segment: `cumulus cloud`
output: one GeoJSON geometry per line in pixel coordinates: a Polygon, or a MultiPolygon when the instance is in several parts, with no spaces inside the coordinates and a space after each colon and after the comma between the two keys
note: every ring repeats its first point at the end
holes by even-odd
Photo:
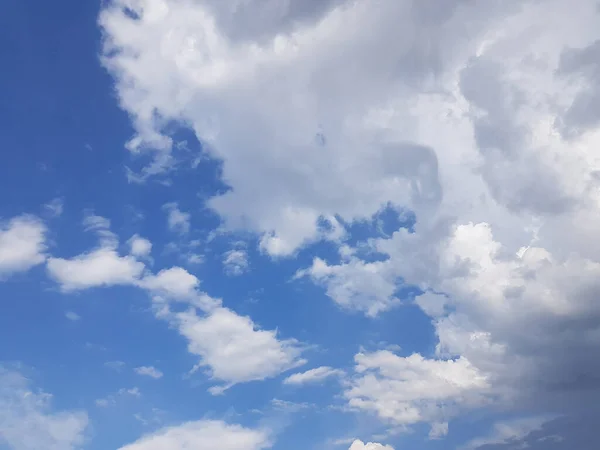
{"type": "Polygon", "coordinates": [[[359,440],[355,440],[350,446],[349,450],[394,450],[394,448],[388,445],[384,445],[379,443],[375,443],[369,442],[365,443],[359,440]]]}
{"type": "Polygon", "coordinates": [[[32,267],[44,262],[46,258],[46,226],[37,217],[25,215],[12,218],[8,221],[0,221],[0,279],[11,275],[15,273],[27,271],[32,267]]]}
{"type": "Polygon", "coordinates": [[[485,404],[490,386],[487,377],[463,357],[453,360],[428,360],[417,354],[401,358],[388,350],[368,354],[360,353],[356,355],[355,375],[350,382],[344,393],[351,407],[374,413],[384,421],[394,425],[409,425],[421,422],[440,423],[445,418],[457,413],[463,408],[481,406],[485,404]]]}
{"type": "Polygon", "coordinates": [[[192,310],[171,315],[171,321],[188,341],[188,350],[201,358],[197,368],[206,367],[212,379],[226,383],[211,389],[212,393],[220,393],[234,384],[273,377],[285,371],[304,363],[299,357],[301,350],[297,342],[291,339],[279,340],[275,331],[259,329],[255,323],[248,317],[241,316],[226,308],[221,307],[213,310],[206,316],[200,317],[192,310]]]}
{"type": "Polygon", "coordinates": [[[48,275],[58,283],[63,291],[67,292],[87,289],[94,287],[103,287],[115,285],[133,285],[141,276],[145,269],[145,265],[137,260],[133,255],[120,256],[117,250],[118,238],[110,229],[110,221],[103,217],[89,214],[84,219],[83,223],[86,231],[92,231],[98,235],[100,243],[96,249],[76,256],[72,258],[64,258],[50,257],[46,264],[48,275]]]}
{"type": "Polygon", "coordinates": [[[284,379],[283,383],[290,385],[301,385],[305,384],[318,383],[330,377],[335,376],[339,376],[343,375],[343,371],[326,366],[322,366],[320,367],[303,372],[293,374],[284,379]]]}
{"type": "Polygon", "coordinates": [[[296,22],[300,0],[287,2],[278,11],[274,2],[251,2],[234,12],[217,1],[143,0],[134,3],[116,0],[103,9],[99,20],[105,34],[103,63],[115,78],[122,107],[130,114],[137,133],[127,145],[134,152],[153,152],[155,173],[172,152],[172,139],[164,133],[165,125],[176,119],[191,126],[208,155],[223,161],[222,179],[232,188],[207,202],[223,218],[225,228],[246,228],[260,234],[260,248],[272,256],[289,256],[320,238],[338,242],[346,237],[342,224],[370,217],[386,204],[410,209],[416,217],[416,226],[368,242],[369,247],[386,258],[372,262],[349,251],[339,264],[318,259],[301,273],[323,286],[330,297],[344,307],[375,315],[398,303],[395,286],[399,279],[426,292],[415,301],[432,320],[439,341],[434,355],[361,354],[347,397],[353,408],[373,412],[385,421],[403,423],[431,422],[433,437],[444,430],[440,404],[449,405],[449,417],[464,408],[481,407],[489,399],[510,408],[528,407],[568,412],[599,397],[598,360],[590,357],[600,345],[600,241],[597,237],[600,220],[599,91],[597,1],[581,0],[575,9],[568,0],[491,2],[383,0],[374,5],[367,0],[312,3],[296,22]],[[125,6],[134,7],[137,19],[125,11],[125,6]],[[387,366],[400,367],[404,372],[387,371],[387,366]]]}
{"type": "Polygon", "coordinates": [[[152,249],[152,244],[149,240],[139,236],[139,235],[135,234],[135,235],[131,237],[128,241],[130,248],[130,253],[134,256],[140,258],[144,258],[149,256],[152,249]]]}
{"type": "Polygon", "coordinates": [[[331,265],[319,258],[315,258],[311,267],[297,272],[294,278],[299,278],[303,276],[308,276],[317,283],[326,287],[327,295],[344,309],[363,312],[368,316],[373,317],[387,310],[400,303],[399,299],[395,297],[397,276],[392,270],[386,270],[387,263],[381,262],[366,262],[354,257],[350,257],[349,261],[343,265],[331,265]]]}
{"type": "Polygon", "coordinates": [[[134,370],[137,374],[150,377],[156,379],[162,378],[163,376],[163,372],[158,369],[152,366],[141,366],[134,369],[134,370]]]}
{"type": "Polygon", "coordinates": [[[169,300],[183,301],[188,302],[204,311],[208,311],[220,305],[220,300],[214,299],[203,292],[199,291],[200,280],[196,277],[184,269],[179,267],[172,267],[174,268],[164,269],[156,274],[147,274],[137,285],[149,291],[155,295],[164,297],[169,300]]]}
{"type": "Polygon", "coordinates": [[[153,434],[145,436],[133,443],[120,448],[120,450],[174,450],[186,448],[200,448],[226,450],[258,450],[270,448],[269,432],[265,430],[248,428],[237,425],[232,425],[221,421],[199,420],[201,421],[189,422],[160,430],[153,434]]]}
{"type": "MultiPolygon", "coordinates": [[[[403,81],[415,82],[429,73],[428,60],[420,60],[419,52],[428,50],[415,36],[423,20],[431,21],[429,42],[444,48],[431,53],[431,63],[442,66],[457,40],[448,38],[452,30],[465,26],[459,17],[442,33],[433,26],[447,18],[454,7],[439,15],[414,1],[386,1],[372,9],[368,2],[341,2],[332,9],[321,8],[318,22],[302,22],[291,34],[279,33],[277,16],[295,22],[286,8],[273,16],[272,32],[258,42],[254,33],[236,41],[231,36],[238,24],[222,28],[223,21],[253,21],[255,17],[271,16],[273,2],[255,3],[233,15],[213,1],[168,3],[161,0],[146,0],[135,4],[137,19],[130,19],[124,9],[130,2],[116,2],[102,11],[99,21],[105,33],[104,64],[116,78],[121,104],[131,115],[138,133],[129,143],[131,151],[153,151],[158,161],[171,151],[172,139],[162,133],[162,126],[172,119],[189,122],[211,156],[224,160],[223,178],[233,189],[209,201],[209,205],[221,214],[229,228],[248,227],[262,234],[261,249],[275,256],[291,255],[304,244],[320,239],[338,240],[344,232],[335,215],[349,220],[371,216],[392,198],[397,203],[436,204],[440,196],[435,151],[398,136],[383,136],[368,115],[374,116],[391,102],[408,94],[403,81]],[[404,17],[404,26],[390,21],[388,17],[404,17]],[[377,34],[365,34],[375,26],[377,34]],[[414,67],[399,68],[414,61],[414,67]],[[389,41],[404,43],[390,47],[389,41]],[[391,55],[379,50],[385,46],[391,55]]],[[[484,30],[484,24],[472,32],[484,30]]],[[[288,2],[298,8],[299,2],[288,2]]]]}
{"type": "Polygon", "coordinates": [[[60,284],[62,291],[73,291],[96,287],[103,287],[115,285],[131,285],[140,277],[144,270],[144,264],[129,256],[120,256],[114,249],[100,248],[87,253],[69,259],[52,257],[48,259],[47,268],[49,276],[60,284]]]}
{"type": "Polygon", "coordinates": [[[42,448],[52,450],[74,450],[79,448],[84,444],[88,418],[86,413],[82,411],[54,411],[51,404],[52,395],[39,390],[33,391],[30,386],[30,382],[21,373],[0,366],[0,444],[3,443],[13,450],[36,450],[42,448]]]}

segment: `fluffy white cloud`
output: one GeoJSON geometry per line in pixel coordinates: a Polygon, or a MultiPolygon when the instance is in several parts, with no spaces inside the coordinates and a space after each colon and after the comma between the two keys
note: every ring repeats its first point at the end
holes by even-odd
{"type": "Polygon", "coordinates": [[[130,247],[130,251],[131,255],[141,258],[148,257],[152,249],[152,244],[149,240],[142,237],[136,234],[129,239],[128,243],[130,247]]]}
{"type": "Polygon", "coordinates": [[[33,216],[22,215],[5,222],[0,220],[0,279],[15,273],[27,271],[32,267],[42,263],[46,258],[46,226],[37,218],[33,216]]]}
{"type": "Polygon", "coordinates": [[[145,265],[131,256],[120,256],[114,249],[100,248],[87,253],[68,259],[49,257],[47,264],[48,275],[61,285],[61,289],[65,291],[72,291],[96,287],[116,285],[129,285],[134,284],[144,271],[145,265]]]}
{"type": "Polygon", "coordinates": [[[201,358],[198,367],[207,367],[210,375],[213,379],[224,382],[224,386],[213,387],[210,392],[219,393],[237,383],[263,379],[275,376],[287,370],[304,363],[299,357],[301,350],[295,339],[279,340],[275,331],[259,329],[249,317],[241,316],[226,308],[219,307],[204,317],[200,317],[192,310],[171,315],[171,320],[182,335],[188,339],[188,350],[201,358]]]}
{"type": "Polygon", "coordinates": [[[167,213],[167,218],[168,228],[172,231],[183,234],[189,233],[190,229],[190,214],[182,211],[179,209],[177,203],[168,203],[163,206],[163,208],[167,213]]]}
{"type": "Polygon", "coordinates": [[[247,428],[237,425],[231,425],[221,421],[200,420],[195,422],[189,422],[181,425],[163,429],[153,434],[145,436],[133,443],[120,448],[120,450],[173,450],[198,448],[199,449],[238,450],[259,450],[271,447],[269,433],[265,430],[247,428]]]}
{"type": "Polygon", "coordinates": [[[389,270],[389,265],[384,262],[365,262],[355,257],[351,257],[344,265],[328,265],[323,259],[315,258],[311,267],[307,269],[298,271],[295,277],[310,276],[315,282],[325,286],[327,295],[343,308],[362,312],[371,318],[401,302],[395,296],[397,275],[393,270],[389,270]]]}
{"type": "Polygon", "coordinates": [[[48,258],[46,267],[49,276],[59,283],[62,291],[74,291],[97,287],[116,285],[130,285],[135,284],[145,270],[145,265],[131,255],[120,256],[117,250],[118,242],[117,236],[110,231],[110,221],[104,217],[87,214],[83,222],[86,231],[92,231],[98,235],[100,242],[99,247],[89,252],[78,255],[72,258],[58,258],[52,257],[48,258]]]}
{"type": "Polygon", "coordinates": [[[104,63],[115,77],[122,107],[130,113],[137,133],[128,146],[133,151],[154,151],[157,162],[144,174],[155,173],[173,145],[163,131],[170,119],[188,123],[210,155],[223,161],[223,180],[233,189],[208,201],[230,228],[246,227],[260,234],[262,251],[282,257],[317,239],[343,240],[339,218],[346,222],[371,216],[385,204],[408,208],[417,216],[414,231],[398,230],[391,238],[373,239],[367,245],[389,258],[375,263],[363,260],[350,250],[338,265],[317,260],[303,273],[324,286],[329,296],[341,305],[373,315],[397,303],[395,288],[398,278],[429,292],[415,301],[432,318],[439,341],[434,358],[384,356],[409,374],[383,374],[384,361],[372,364],[347,392],[355,408],[370,410],[388,420],[405,423],[431,421],[440,433],[439,401],[459,408],[481,405],[482,380],[499,405],[546,407],[564,412],[600,393],[598,360],[590,357],[600,345],[600,241],[597,237],[600,220],[600,129],[597,1],[581,0],[574,9],[568,0],[483,2],[394,0],[313,2],[299,14],[301,0],[282,3],[250,1],[234,11],[215,0],[139,0],[134,4],[121,0],[104,7],[100,19],[106,38],[104,63]],[[447,369],[458,378],[447,381],[439,372],[447,369]],[[124,12],[126,4],[136,10],[137,20],[124,12]],[[409,377],[416,372],[423,379],[418,384],[409,377]]]}
{"type": "Polygon", "coordinates": [[[299,385],[313,383],[317,383],[327,378],[334,376],[339,376],[343,375],[343,371],[326,366],[322,366],[317,368],[308,370],[308,371],[293,374],[284,379],[283,383],[290,385],[299,385]]]}
{"type": "Polygon", "coordinates": [[[85,438],[84,433],[88,424],[88,418],[86,413],[82,411],[53,411],[51,407],[52,395],[38,390],[34,391],[30,390],[29,381],[20,373],[0,366],[0,445],[4,444],[14,450],[37,450],[42,448],[50,450],[74,450],[80,448],[84,444],[85,438]]]}
{"type": "Polygon", "coordinates": [[[365,443],[359,440],[355,440],[350,446],[349,450],[394,450],[394,448],[388,445],[384,445],[379,443],[375,443],[369,442],[365,443]]]}
{"type": "MultiPolygon", "coordinates": [[[[162,126],[172,119],[188,122],[211,155],[224,161],[223,178],[234,189],[208,202],[225,218],[228,227],[247,226],[263,234],[261,248],[276,256],[292,255],[299,246],[318,239],[338,239],[344,233],[334,215],[348,219],[370,216],[390,200],[402,204],[430,204],[440,200],[435,152],[400,136],[384,136],[376,118],[391,107],[403,110],[404,105],[392,105],[409,94],[408,85],[428,76],[431,64],[442,67],[453,61],[449,55],[463,39],[451,39],[453,32],[464,28],[464,18],[458,17],[442,32],[435,27],[452,16],[454,4],[438,12],[420,2],[386,0],[373,9],[369,2],[337,2],[337,8],[299,7],[299,1],[289,2],[290,9],[273,14],[274,2],[254,2],[234,13],[215,1],[182,1],[146,0],[135,3],[119,1],[104,9],[99,19],[106,36],[104,64],[115,76],[122,106],[129,112],[139,133],[127,144],[132,151],[152,150],[159,160],[172,149],[171,139],[162,134],[162,126]],[[257,17],[269,17],[266,36],[260,26],[235,40],[240,21],[252,24],[257,17]],[[292,9],[319,9],[317,22],[296,22],[292,9]],[[429,23],[427,44],[417,38],[423,21],[429,23]],[[288,33],[280,33],[279,21],[300,24],[288,33]],[[130,19],[123,7],[134,8],[140,19],[130,19]],[[402,26],[388,18],[403,17],[402,26]],[[430,60],[419,55],[427,50],[430,60]],[[389,47],[388,42],[403,42],[389,47]],[[378,33],[366,33],[376,27],[378,33]]],[[[486,16],[470,30],[475,36],[485,30],[486,16]]]]}
{"type": "Polygon", "coordinates": [[[150,377],[156,379],[162,378],[163,374],[160,370],[152,366],[141,366],[134,369],[137,374],[150,377]]]}
{"type": "Polygon", "coordinates": [[[207,311],[219,306],[221,301],[212,298],[205,293],[198,290],[200,283],[199,279],[184,269],[179,267],[172,268],[161,270],[157,275],[147,274],[137,285],[156,295],[172,300],[183,301],[188,302],[201,309],[207,311]]]}
{"type": "Polygon", "coordinates": [[[417,354],[406,357],[400,357],[385,350],[369,354],[360,353],[356,355],[356,374],[350,382],[344,394],[348,400],[351,407],[375,413],[384,421],[397,425],[408,425],[424,421],[432,423],[436,423],[454,414],[462,408],[480,406],[486,403],[490,387],[488,379],[464,357],[454,360],[428,360],[417,354]]]}

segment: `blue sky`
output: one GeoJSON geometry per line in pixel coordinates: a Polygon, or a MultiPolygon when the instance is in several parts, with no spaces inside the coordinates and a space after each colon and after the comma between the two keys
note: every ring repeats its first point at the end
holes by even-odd
{"type": "Polygon", "coordinates": [[[0,129],[1,133],[0,206],[0,449],[176,450],[185,448],[323,450],[473,449],[479,450],[595,448],[591,424],[597,414],[600,326],[600,246],[597,242],[600,111],[592,99],[600,98],[599,17],[594,1],[583,0],[576,12],[563,0],[467,4],[461,1],[231,0],[114,0],[105,2],[5,0],[0,6],[0,129]]]}

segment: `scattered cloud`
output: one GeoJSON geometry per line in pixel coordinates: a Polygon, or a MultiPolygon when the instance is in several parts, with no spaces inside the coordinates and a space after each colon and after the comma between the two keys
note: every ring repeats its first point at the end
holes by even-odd
{"type": "Polygon", "coordinates": [[[58,217],[62,215],[64,208],[64,198],[56,198],[44,205],[44,210],[52,217],[58,217]]]}
{"type": "Polygon", "coordinates": [[[144,271],[145,265],[131,256],[120,256],[115,250],[108,248],[99,248],[90,252],[68,259],[52,257],[48,259],[47,268],[49,276],[60,284],[61,289],[66,292],[86,289],[94,287],[106,287],[116,285],[133,285],[144,271]]]}
{"type": "Polygon", "coordinates": [[[463,408],[471,408],[485,405],[489,401],[487,397],[490,387],[487,377],[463,357],[453,360],[427,359],[418,354],[413,354],[407,357],[400,357],[389,351],[383,350],[368,354],[360,353],[355,356],[356,365],[355,370],[356,374],[350,381],[344,394],[351,408],[374,413],[383,421],[392,425],[410,425],[426,421],[432,425],[432,434],[436,435],[442,430],[439,424],[445,422],[445,418],[455,415],[463,408]]]}
{"type": "Polygon", "coordinates": [[[65,314],[65,316],[68,320],[73,321],[73,322],[78,321],[81,319],[80,315],[72,311],[67,311],[65,314]]]}
{"type": "Polygon", "coordinates": [[[290,385],[298,385],[319,383],[327,378],[336,376],[343,376],[344,372],[338,369],[334,369],[327,366],[322,366],[320,367],[303,372],[293,374],[284,379],[283,383],[290,385]]]}
{"type": "Polygon", "coordinates": [[[224,385],[212,388],[211,392],[220,393],[234,384],[273,377],[306,362],[299,358],[302,349],[294,339],[278,340],[276,331],[260,330],[249,317],[241,316],[226,308],[218,307],[204,317],[200,317],[192,310],[171,315],[171,321],[188,341],[188,350],[201,358],[197,368],[206,367],[211,378],[225,383],[224,385]]]}
{"type": "Polygon", "coordinates": [[[60,284],[60,289],[66,292],[88,289],[94,287],[105,287],[115,285],[131,285],[136,283],[144,271],[145,265],[132,256],[120,256],[117,251],[118,240],[115,234],[110,231],[110,221],[104,217],[88,214],[84,219],[84,224],[86,231],[93,231],[99,236],[100,242],[99,247],[89,252],[78,255],[72,258],[63,258],[49,257],[47,263],[47,272],[50,277],[60,284]]]}
{"type": "Polygon", "coordinates": [[[107,397],[96,399],[95,402],[96,406],[100,408],[107,408],[116,405],[119,398],[128,397],[140,398],[142,395],[138,387],[134,387],[132,388],[123,388],[119,389],[116,393],[108,395],[107,397]]]}
{"type": "Polygon", "coordinates": [[[388,445],[384,445],[379,443],[375,443],[369,442],[365,443],[359,440],[355,440],[350,446],[349,450],[394,450],[394,448],[388,445]]]}
{"type": "Polygon", "coordinates": [[[141,258],[145,258],[149,257],[152,249],[152,244],[149,240],[139,236],[140,235],[135,234],[127,241],[130,247],[130,254],[136,257],[141,258]]]}
{"type": "Polygon", "coordinates": [[[327,295],[343,308],[353,311],[359,311],[364,313],[368,316],[373,317],[401,303],[395,295],[397,288],[397,276],[392,270],[388,269],[386,262],[365,262],[352,256],[343,265],[329,265],[320,258],[315,258],[311,267],[297,272],[295,278],[297,279],[307,275],[316,283],[325,286],[327,295]]]}
{"type": "Polygon", "coordinates": [[[35,266],[44,262],[46,258],[46,237],[47,229],[43,222],[37,217],[28,215],[21,215],[13,218],[7,221],[0,221],[0,280],[15,273],[24,272],[35,266]]]}
{"type": "Polygon", "coordinates": [[[159,379],[163,377],[163,373],[159,370],[156,368],[152,366],[141,366],[134,369],[134,370],[137,374],[150,377],[155,379],[159,379]]]}
{"type": "Polygon", "coordinates": [[[162,270],[155,275],[146,275],[138,284],[138,286],[149,291],[156,296],[161,296],[171,300],[188,302],[204,311],[208,311],[221,305],[220,300],[214,299],[209,296],[205,293],[198,290],[201,281],[196,277],[184,269],[179,267],[170,268],[162,270]]]}
{"type": "Polygon", "coordinates": [[[85,443],[85,434],[88,424],[88,415],[82,411],[53,411],[52,406],[52,395],[39,390],[32,390],[29,381],[20,372],[8,369],[0,366],[0,446],[3,442],[12,450],[37,450],[42,448],[52,450],[75,450],[85,443]]]}
{"type": "Polygon", "coordinates": [[[152,434],[143,437],[133,443],[120,448],[119,450],[159,450],[193,448],[228,450],[258,450],[271,448],[269,432],[265,430],[247,428],[237,425],[232,425],[221,421],[201,420],[162,429],[152,434]]]}
{"type": "Polygon", "coordinates": [[[238,243],[236,247],[224,253],[223,258],[223,264],[225,271],[225,273],[231,276],[238,276],[248,271],[249,267],[248,254],[246,249],[243,245],[238,243]]]}
{"type": "Polygon", "coordinates": [[[190,230],[190,222],[191,214],[181,211],[176,202],[164,204],[163,208],[167,213],[167,221],[169,230],[182,234],[187,234],[190,230]]]}

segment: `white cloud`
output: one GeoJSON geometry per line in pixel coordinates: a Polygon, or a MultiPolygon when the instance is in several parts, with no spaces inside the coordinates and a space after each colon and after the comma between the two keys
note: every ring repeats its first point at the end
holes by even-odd
{"type": "Polygon", "coordinates": [[[245,248],[235,248],[228,251],[223,255],[223,264],[225,271],[228,275],[234,276],[238,276],[248,271],[249,265],[248,258],[248,254],[245,248]]]}
{"type": "Polygon", "coordinates": [[[104,217],[96,215],[90,211],[86,211],[82,223],[84,227],[85,231],[93,232],[97,234],[103,247],[114,248],[118,245],[118,240],[116,235],[110,231],[111,221],[104,217]]]}
{"type": "Polygon", "coordinates": [[[134,369],[137,374],[150,377],[156,379],[162,378],[163,374],[160,370],[152,366],[141,366],[134,369]]]}
{"type": "Polygon", "coordinates": [[[65,313],[65,317],[69,320],[74,322],[79,320],[81,319],[80,315],[72,311],[68,311],[65,313]]]}
{"type": "Polygon", "coordinates": [[[56,198],[44,205],[44,209],[48,212],[51,217],[58,217],[62,215],[64,208],[64,199],[60,198],[56,198]]]}
{"type": "Polygon", "coordinates": [[[185,301],[205,311],[210,310],[220,305],[220,301],[212,298],[205,293],[198,290],[200,283],[199,279],[184,269],[179,267],[174,267],[167,269],[161,270],[158,274],[145,276],[138,284],[141,287],[156,295],[165,297],[172,300],[185,301]]]}
{"type": "MultiPolygon", "coordinates": [[[[130,2],[118,2],[103,10],[99,19],[106,36],[104,64],[116,78],[121,104],[131,115],[138,133],[128,144],[134,152],[152,149],[158,161],[170,152],[172,140],[161,134],[162,125],[173,119],[189,123],[212,156],[223,160],[223,179],[234,189],[208,202],[225,220],[228,228],[247,227],[262,234],[261,249],[275,256],[291,255],[303,244],[323,238],[337,240],[344,233],[334,214],[348,220],[370,216],[391,199],[398,203],[432,203],[440,197],[435,156],[430,149],[422,148],[396,136],[387,137],[367,120],[381,109],[391,108],[394,102],[410,93],[403,82],[414,83],[431,72],[425,60],[419,60],[420,52],[429,48],[417,38],[419,21],[431,21],[428,41],[443,48],[431,56],[431,63],[443,67],[451,61],[449,55],[462,39],[448,39],[451,32],[464,27],[464,19],[456,18],[444,33],[433,28],[450,13],[435,14],[414,2],[389,0],[372,9],[367,1],[347,2],[335,9],[322,9],[315,22],[302,22],[288,34],[278,29],[279,18],[296,21],[284,11],[273,15],[271,2],[251,2],[252,6],[233,15],[215,1],[166,3],[161,0],[145,0],[136,5],[140,20],[129,20],[122,7],[130,2]],[[258,17],[270,17],[265,37],[251,33],[236,41],[231,34],[239,31],[239,20],[250,24],[258,17]],[[388,21],[388,17],[403,17],[403,26],[388,21]],[[416,65],[400,70],[401,62],[415,61],[416,65]],[[377,27],[378,33],[367,35],[365,30],[377,27]],[[321,221],[328,220],[331,226],[322,228],[321,221]],[[403,45],[391,46],[387,43],[402,41],[403,45]]],[[[476,25],[474,36],[485,30],[485,23],[476,25]]],[[[252,28],[263,34],[262,28],[253,23],[252,28]]]]}
{"type": "Polygon", "coordinates": [[[222,217],[227,228],[245,228],[260,234],[260,248],[273,256],[288,256],[317,239],[341,240],[345,236],[337,218],[345,222],[370,217],[386,204],[408,209],[417,216],[413,231],[398,230],[389,238],[371,239],[369,246],[389,259],[373,263],[346,251],[339,265],[318,260],[302,273],[325,287],[329,296],[344,307],[374,315],[396,304],[395,286],[399,278],[428,292],[415,301],[432,318],[439,341],[435,358],[385,356],[423,379],[421,383],[382,374],[375,363],[364,376],[357,375],[352,389],[364,388],[360,396],[349,398],[355,408],[371,410],[387,421],[444,423],[437,401],[450,402],[452,410],[479,406],[481,398],[470,399],[483,378],[498,404],[509,407],[536,406],[565,411],[600,391],[593,375],[600,370],[600,361],[589,357],[600,346],[600,239],[599,153],[600,131],[597,1],[581,0],[574,9],[568,0],[487,2],[380,0],[375,8],[370,1],[311,2],[300,15],[300,1],[289,1],[278,11],[272,2],[247,2],[234,13],[224,2],[141,0],[134,5],[140,19],[127,18],[124,0],[112,2],[101,11],[100,23],[106,36],[104,63],[115,78],[122,107],[130,114],[137,133],[128,146],[133,151],[153,151],[157,159],[149,174],[170,158],[171,139],[163,134],[164,125],[175,119],[190,125],[208,153],[223,162],[222,178],[232,189],[207,202],[222,217]],[[447,383],[437,371],[448,367],[477,387],[464,395],[459,381],[447,383]],[[383,388],[390,388],[399,404],[386,402],[383,388]],[[412,397],[405,387],[415,387],[412,397]]]}
{"type": "Polygon", "coordinates": [[[259,450],[271,447],[269,433],[265,430],[247,428],[237,425],[231,425],[221,421],[202,420],[193,422],[188,422],[181,425],[162,429],[155,433],[143,437],[133,443],[120,448],[120,450],[175,450],[188,448],[228,450],[259,450]]]}
{"type": "Polygon", "coordinates": [[[163,208],[167,213],[167,221],[169,230],[182,234],[187,234],[190,230],[190,219],[191,217],[189,213],[184,212],[179,209],[177,203],[168,203],[163,206],[163,208]]]}
{"type": "Polygon", "coordinates": [[[291,385],[299,385],[313,383],[317,383],[326,379],[333,376],[339,376],[343,375],[343,371],[326,366],[322,366],[317,368],[308,370],[308,371],[293,374],[284,379],[283,383],[291,385]]]}
{"type": "Polygon", "coordinates": [[[394,450],[394,448],[388,445],[384,445],[379,443],[373,443],[371,442],[365,443],[359,440],[355,440],[350,446],[349,450],[394,450]]]}
{"type": "Polygon", "coordinates": [[[490,386],[487,377],[463,357],[455,360],[429,360],[416,353],[407,357],[399,357],[388,350],[368,354],[362,353],[356,354],[356,374],[350,382],[344,394],[352,408],[372,412],[384,421],[393,425],[409,425],[421,422],[428,422],[433,424],[435,431],[439,430],[438,423],[455,414],[462,408],[481,406],[486,403],[490,386]]]}
{"type": "Polygon", "coordinates": [[[315,258],[311,267],[307,269],[298,271],[295,277],[310,276],[315,282],[325,286],[327,294],[340,306],[349,310],[360,311],[372,317],[391,308],[401,302],[395,296],[397,275],[392,270],[386,270],[387,264],[383,262],[365,262],[352,256],[344,265],[329,265],[323,259],[315,258]]]}
{"type": "Polygon", "coordinates": [[[119,285],[129,285],[134,284],[144,271],[145,265],[131,256],[121,256],[114,250],[106,248],[100,248],[70,259],[56,258],[48,258],[47,267],[49,276],[61,285],[61,289],[65,291],[73,291],[96,287],[119,285]]]}
{"type": "Polygon", "coordinates": [[[94,287],[103,287],[115,285],[133,285],[140,278],[145,269],[145,265],[132,256],[120,256],[117,251],[118,241],[117,236],[110,231],[110,221],[103,217],[89,214],[84,217],[83,223],[86,231],[94,231],[100,239],[100,246],[92,251],[78,255],[72,258],[63,258],[49,257],[47,263],[47,271],[50,277],[60,284],[61,289],[66,292],[86,289],[94,287]]]}
{"type": "Polygon", "coordinates": [[[298,359],[301,351],[296,340],[278,340],[276,331],[260,330],[249,317],[241,316],[226,308],[214,308],[206,317],[200,317],[192,310],[172,315],[171,320],[182,335],[188,339],[188,350],[201,358],[198,367],[207,367],[210,375],[213,379],[224,382],[223,386],[212,388],[211,392],[218,393],[237,383],[260,380],[274,376],[306,362],[298,359]]]}
{"type": "Polygon", "coordinates": [[[0,220],[0,279],[18,272],[24,272],[37,265],[43,263],[46,258],[46,226],[37,218],[33,216],[24,215],[13,218],[5,222],[0,220]]]}
{"type": "Polygon", "coordinates": [[[132,388],[123,388],[119,389],[116,393],[109,395],[103,398],[96,399],[95,402],[96,406],[100,408],[105,408],[116,405],[118,398],[129,397],[140,398],[142,395],[138,387],[134,387],[132,388]]]}
{"type": "Polygon", "coordinates": [[[137,398],[141,397],[141,393],[138,387],[134,387],[132,388],[121,388],[118,392],[119,395],[129,395],[137,398]]]}
{"type": "Polygon", "coordinates": [[[148,240],[136,234],[127,241],[130,247],[130,253],[134,256],[140,258],[144,258],[149,256],[152,249],[152,243],[148,240]]]}
{"type": "Polygon", "coordinates": [[[88,418],[86,413],[82,411],[53,411],[51,407],[52,395],[38,390],[34,391],[30,390],[29,381],[18,372],[0,367],[0,446],[3,442],[12,450],[37,450],[42,448],[50,450],[74,450],[80,448],[84,444],[85,438],[84,433],[88,424],[88,418]]]}

